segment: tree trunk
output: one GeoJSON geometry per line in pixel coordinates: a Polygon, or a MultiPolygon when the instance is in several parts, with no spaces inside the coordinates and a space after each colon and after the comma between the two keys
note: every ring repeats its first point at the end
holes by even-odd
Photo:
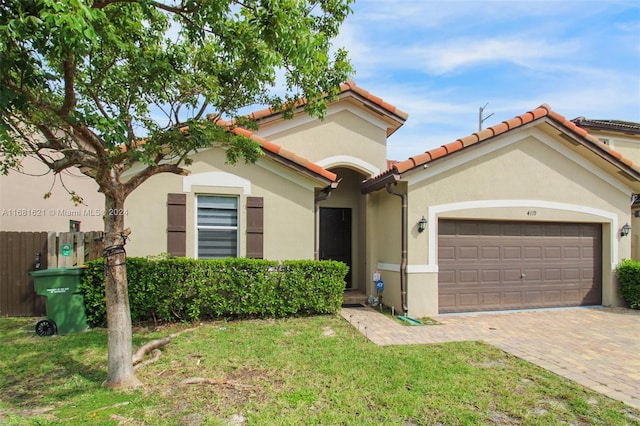
{"type": "Polygon", "coordinates": [[[126,254],[124,248],[129,230],[124,229],[124,194],[117,192],[115,193],[105,193],[105,203],[104,222],[105,230],[104,239],[105,247],[104,254],[106,307],[107,311],[108,339],[108,373],[105,385],[110,388],[131,387],[143,386],[134,374],[132,358],[132,332],[126,269],[126,254]]]}

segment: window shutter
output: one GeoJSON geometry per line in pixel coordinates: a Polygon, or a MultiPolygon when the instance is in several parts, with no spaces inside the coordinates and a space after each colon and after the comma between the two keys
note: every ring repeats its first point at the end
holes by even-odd
{"type": "Polygon", "coordinates": [[[247,229],[246,233],[247,237],[247,252],[246,256],[249,258],[257,258],[261,259],[264,257],[263,248],[263,240],[264,226],[263,211],[264,203],[262,197],[247,197],[247,229]]]}
{"type": "Polygon", "coordinates": [[[171,256],[182,257],[186,256],[186,194],[180,193],[169,193],[167,204],[168,223],[167,230],[167,251],[171,256]]]}

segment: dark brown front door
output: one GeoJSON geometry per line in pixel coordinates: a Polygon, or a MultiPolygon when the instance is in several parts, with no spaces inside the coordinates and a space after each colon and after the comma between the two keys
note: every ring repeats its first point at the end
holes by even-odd
{"type": "Polygon", "coordinates": [[[511,222],[449,220],[440,220],[438,224],[439,230],[438,252],[439,276],[439,309],[440,313],[453,312],[571,306],[598,305],[602,303],[602,249],[600,224],[577,223],[511,222]]]}
{"type": "Polygon", "coordinates": [[[334,260],[343,262],[349,266],[349,272],[345,278],[346,284],[346,288],[352,288],[351,275],[351,248],[352,244],[351,240],[352,220],[351,208],[320,208],[320,260],[334,260]]]}

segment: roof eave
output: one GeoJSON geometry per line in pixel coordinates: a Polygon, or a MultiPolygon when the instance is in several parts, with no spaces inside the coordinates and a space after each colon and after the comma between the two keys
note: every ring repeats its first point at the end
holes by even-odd
{"type": "MultiPolygon", "coordinates": [[[[547,123],[559,131],[559,136],[573,145],[579,145],[585,148],[619,169],[622,175],[631,180],[640,182],[640,171],[624,161],[612,154],[611,150],[606,149],[605,145],[596,140],[591,140],[584,136],[577,133],[567,126],[566,123],[557,119],[552,115],[548,115],[547,123]]],[[[591,136],[590,137],[595,139],[595,137],[591,136]]]]}
{"type": "Polygon", "coordinates": [[[390,173],[379,177],[366,180],[361,183],[361,194],[368,194],[380,190],[384,188],[389,184],[398,182],[403,177],[395,171],[390,171],[390,173]]]}

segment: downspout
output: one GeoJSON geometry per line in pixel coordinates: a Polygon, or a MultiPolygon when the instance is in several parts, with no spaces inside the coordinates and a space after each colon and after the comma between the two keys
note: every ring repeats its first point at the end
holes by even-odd
{"type": "Polygon", "coordinates": [[[406,279],[407,271],[407,237],[408,233],[407,229],[408,217],[408,210],[407,193],[395,191],[391,188],[391,183],[386,184],[386,189],[388,193],[401,197],[402,206],[401,211],[401,252],[400,275],[401,302],[404,315],[406,316],[408,312],[407,299],[406,279]]]}

